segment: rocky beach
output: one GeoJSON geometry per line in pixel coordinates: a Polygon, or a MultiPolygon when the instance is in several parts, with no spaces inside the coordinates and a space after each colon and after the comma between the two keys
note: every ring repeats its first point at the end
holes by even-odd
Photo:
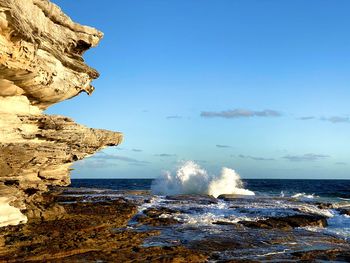
{"type": "MultiPolygon", "coordinates": [[[[246,202],[253,203],[252,199],[223,196],[217,199],[209,196],[185,195],[162,197],[154,196],[148,191],[120,191],[73,188],[55,190],[44,196],[45,201],[41,207],[44,212],[40,216],[29,220],[27,224],[1,228],[0,241],[0,259],[4,262],[167,262],[266,262],[270,261],[307,262],[329,261],[348,262],[350,258],[350,244],[342,238],[316,231],[309,231],[307,227],[326,228],[329,217],[325,216],[330,208],[330,204],[322,203],[306,203],[299,200],[287,198],[273,198],[262,200],[253,200],[257,206],[249,208],[246,202]],[[273,216],[264,215],[265,220],[251,221],[248,215],[261,214],[271,202],[289,204],[273,216]],[[215,218],[213,210],[218,210],[220,206],[227,215],[215,218]],[[242,213],[241,219],[234,221],[228,215],[236,215],[242,213]],[[208,219],[208,212],[213,213],[212,218],[208,219]]],[[[350,211],[333,208],[336,212],[345,213],[350,211]]]]}

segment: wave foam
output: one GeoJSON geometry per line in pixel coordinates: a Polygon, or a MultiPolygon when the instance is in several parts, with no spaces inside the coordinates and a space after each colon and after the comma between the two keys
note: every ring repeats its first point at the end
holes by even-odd
{"type": "Polygon", "coordinates": [[[217,176],[208,174],[206,170],[202,169],[199,165],[192,161],[188,161],[177,170],[176,175],[168,171],[158,178],[153,181],[151,187],[153,194],[164,195],[189,194],[207,194],[216,197],[222,194],[252,195],[255,193],[243,188],[243,185],[239,175],[234,170],[227,168],[223,168],[220,175],[217,176]]]}
{"type": "Polygon", "coordinates": [[[318,196],[313,195],[315,194],[298,193],[296,194],[295,194],[292,196],[290,197],[295,198],[297,198],[304,199],[302,198],[307,199],[313,199],[318,196]]]}

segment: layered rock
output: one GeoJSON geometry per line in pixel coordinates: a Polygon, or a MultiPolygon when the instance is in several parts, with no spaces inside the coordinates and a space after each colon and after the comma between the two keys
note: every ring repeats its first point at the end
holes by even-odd
{"type": "Polygon", "coordinates": [[[83,92],[91,94],[94,89],[90,82],[99,76],[98,72],[85,64],[82,56],[86,50],[97,45],[104,34],[92,28],[76,24],[55,5],[47,0],[0,0],[0,208],[6,208],[0,210],[0,226],[22,222],[27,219],[20,213],[33,214],[32,209],[36,209],[34,204],[40,201],[42,193],[48,190],[48,186],[64,186],[70,184],[69,173],[73,162],[81,159],[107,146],[119,145],[123,137],[120,133],[103,130],[91,129],[75,123],[72,119],[61,116],[50,116],[42,113],[45,109],[54,104],[73,97],[83,92]]]}

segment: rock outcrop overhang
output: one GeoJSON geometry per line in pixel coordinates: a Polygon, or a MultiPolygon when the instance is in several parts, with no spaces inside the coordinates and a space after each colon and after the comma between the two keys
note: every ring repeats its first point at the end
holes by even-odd
{"type": "Polygon", "coordinates": [[[89,128],[75,123],[72,119],[61,116],[43,114],[43,111],[52,105],[76,96],[83,92],[90,94],[94,91],[91,81],[99,76],[98,72],[84,63],[82,56],[86,50],[97,45],[104,35],[95,29],[75,23],[61,11],[59,7],[47,0],[0,0],[0,226],[25,222],[28,216],[40,216],[40,209],[35,205],[41,201],[42,193],[46,192],[50,186],[64,186],[69,185],[70,181],[69,175],[72,163],[94,153],[107,146],[114,146],[120,144],[122,140],[122,133],[89,128]]]}

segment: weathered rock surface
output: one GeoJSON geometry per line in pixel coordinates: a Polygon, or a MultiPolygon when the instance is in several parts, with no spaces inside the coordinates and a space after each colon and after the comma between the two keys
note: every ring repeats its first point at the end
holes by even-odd
{"type": "Polygon", "coordinates": [[[350,251],[345,251],[338,249],[333,249],[329,250],[315,250],[309,251],[295,252],[291,254],[297,259],[304,262],[350,262],[350,251]]]}
{"type": "Polygon", "coordinates": [[[276,229],[282,229],[289,230],[293,228],[300,227],[312,226],[317,227],[327,227],[327,218],[323,216],[317,215],[292,215],[294,216],[280,217],[274,217],[263,220],[253,221],[240,221],[239,223],[247,227],[253,228],[276,229]]]}
{"type": "Polygon", "coordinates": [[[182,201],[186,203],[194,201],[200,204],[215,204],[219,201],[214,197],[209,195],[193,195],[185,194],[181,194],[179,195],[173,195],[167,196],[165,197],[169,200],[182,201]]]}
{"type": "Polygon", "coordinates": [[[177,220],[169,216],[171,215],[180,213],[181,212],[175,210],[164,207],[159,207],[161,208],[149,208],[144,211],[143,210],[143,215],[139,215],[136,219],[139,223],[141,223],[145,225],[158,226],[164,226],[176,224],[180,224],[181,223],[177,220]]]}
{"type": "Polygon", "coordinates": [[[147,247],[142,246],[144,239],[158,234],[158,231],[136,231],[126,228],[128,222],[137,212],[137,206],[131,202],[121,198],[112,201],[96,202],[80,202],[69,204],[61,204],[65,212],[61,214],[61,218],[53,220],[31,221],[25,225],[4,227],[0,233],[0,242],[3,246],[0,250],[0,261],[11,262],[20,262],[25,261],[44,262],[185,262],[206,262],[207,255],[181,246],[147,247]]]}
{"type": "Polygon", "coordinates": [[[98,72],[85,64],[82,56],[86,50],[97,45],[103,34],[95,29],[77,24],[64,14],[58,7],[47,0],[0,0],[0,207],[5,209],[0,209],[0,226],[27,221],[19,211],[31,214],[37,214],[35,203],[39,203],[42,199],[41,195],[51,186],[64,186],[70,183],[69,174],[72,163],[96,152],[106,146],[118,145],[122,139],[122,134],[104,130],[91,129],[75,123],[70,118],[59,116],[49,116],[42,113],[48,106],[73,97],[83,92],[90,94],[95,90],[91,85],[91,81],[98,77],[98,72]]]}

